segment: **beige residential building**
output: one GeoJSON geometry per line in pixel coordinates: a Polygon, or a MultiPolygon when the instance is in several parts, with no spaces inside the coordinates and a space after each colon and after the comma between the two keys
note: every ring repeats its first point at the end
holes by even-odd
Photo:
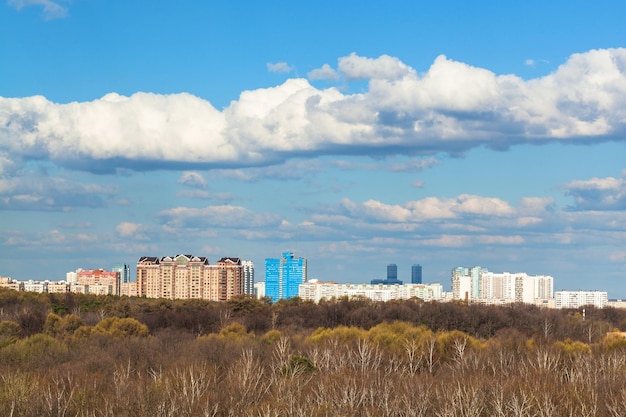
{"type": "Polygon", "coordinates": [[[214,265],[210,265],[207,257],[198,257],[191,255],[180,254],[175,256],[158,257],[142,257],[138,260],[137,267],[136,295],[151,298],[182,299],[201,299],[213,301],[228,301],[231,297],[244,293],[244,268],[239,258],[222,258],[214,265]]]}
{"type": "Polygon", "coordinates": [[[98,269],[94,270],[81,270],[77,271],[77,283],[81,285],[85,285],[90,288],[93,286],[98,286],[98,288],[93,290],[95,292],[88,290],[89,293],[93,293],[109,295],[119,295],[120,281],[120,272],[114,271],[107,271],[103,269],[98,269]]]}
{"type": "Polygon", "coordinates": [[[120,296],[135,297],[137,296],[137,282],[124,282],[120,283],[120,296]]]}
{"type": "Polygon", "coordinates": [[[69,286],[66,282],[62,281],[58,282],[48,282],[47,286],[48,292],[49,293],[67,293],[69,290],[69,286]]]}
{"type": "Polygon", "coordinates": [[[0,287],[3,288],[8,288],[17,291],[23,291],[24,289],[24,283],[22,282],[16,281],[12,279],[9,277],[0,277],[0,287]]]}

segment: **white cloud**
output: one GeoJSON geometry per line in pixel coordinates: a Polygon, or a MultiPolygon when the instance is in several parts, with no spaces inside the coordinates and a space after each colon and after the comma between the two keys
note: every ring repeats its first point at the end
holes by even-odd
{"type": "Polygon", "coordinates": [[[324,64],[321,68],[315,69],[309,72],[306,76],[311,80],[328,80],[335,81],[339,79],[339,74],[332,68],[328,64],[324,64]]]}
{"type": "Polygon", "coordinates": [[[231,168],[277,164],[294,157],[376,153],[377,155],[457,153],[482,145],[504,148],[515,143],[558,140],[562,142],[624,140],[626,129],[626,48],[597,50],[573,55],[554,72],[544,77],[527,81],[512,75],[500,75],[440,56],[422,76],[396,58],[384,55],[377,58],[360,57],[354,54],[339,59],[339,73],[346,79],[369,79],[368,90],[358,94],[344,94],[335,88],[317,89],[304,79],[290,79],[276,87],[245,91],[223,111],[217,110],[207,101],[189,94],[163,95],[138,92],[129,97],[111,93],[95,101],[57,104],[39,96],[23,98],[0,98],[0,165],[6,169],[27,159],[50,160],[65,167],[93,171],[132,169],[143,170],[187,166],[192,170],[202,167],[231,168]]]}
{"type": "Polygon", "coordinates": [[[407,221],[411,215],[411,211],[404,207],[396,205],[389,205],[373,200],[368,200],[361,204],[356,204],[347,199],[344,199],[341,204],[351,213],[371,219],[375,219],[380,221],[401,222],[407,221]]]}
{"type": "Polygon", "coordinates": [[[18,210],[52,211],[66,211],[76,207],[102,207],[106,205],[109,198],[119,193],[118,187],[113,185],[84,184],[60,177],[51,177],[30,172],[23,172],[21,177],[0,178],[0,209],[18,210]]]}
{"type": "Polygon", "coordinates": [[[570,209],[577,210],[622,210],[626,209],[626,174],[621,178],[608,177],[604,178],[594,178],[587,180],[580,180],[572,181],[565,186],[567,195],[573,196],[575,203],[570,209]]]}
{"type": "Polygon", "coordinates": [[[8,0],[9,6],[13,7],[18,10],[31,6],[43,6],[43,15],[45,20],[51,20],[66,17],[68,12],[68,8],[60,4],[63,2],[68,2],[66,1],[38,0],[8,0]]]}
{"type": "Polygon", "coordinates": [[[293,68],[290,66],[285,62],[279,62],[275,63],[267,63],[267,67],[268,71],[278,73],[287,73],[293,71],[293,68]]]}
{"type": "Polygon", "coordinates": [[[346,199],[341,202],[342,207],[352,215],[362,216],[379,221],[394,222],[419,222],[438,219],[450,219],[471,216],[498,217],[507,217],[515,215],[516,211],[505,201],[499,199],[463,194],[455,198],[448,198],[428,197],[420,200],[410,201],[402,205],[390,205],[374,200],[369,200],[359,204],[346,199]]]}
{"type": "Polygon", "coordinates": [[[280,216],[267,213],[257,213],[240,206],[221,205],[198,208],[178,207],[162,211],[159,215],[165,220],[168,226],[177,227],[182,227],[201,228],[205,227],[222,228],[235,227],[239,229],[268,227],[272,228],[280,224],[281,220],[280,216]]]}
{"type": "Polygon", "coordinates": [[[203,176],[200,173],[192,171],[184,171],[178,181],[178,184],[184,185],[188,187],[200,189],[204,189],[207,187],[207,183],[203,176]]]}
{"type": "Polygon", "coordinates": [[[397,58],[386,55],[383,55],[377,58],[370,58],[362,57],[353,53],[348,56],[340,58],[338,64],[339,72],[345,77],[350,80],[359,79],[379,79],[392,80],[399,79],[408,75],[415,75],[414,70],[404,64],[397,58]]]}
{"type": "Polygon", "coordinates": [[[137,233],[142,227],[142,225],[140,224],[128,222],[122,222],[116,226],[116,230],[118,234],[122,237],[129,237],[137,234],[137,233]]]}

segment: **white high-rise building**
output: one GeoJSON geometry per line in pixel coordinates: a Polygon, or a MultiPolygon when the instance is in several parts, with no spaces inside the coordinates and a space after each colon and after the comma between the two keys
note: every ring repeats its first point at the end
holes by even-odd
{"type": "Polygon", "coordinates": [[[517,302],[524,303],[545,304],[546,300],[553,299],[553,277],[545,275],[531,276],[525,273],[499,273],[489,272],[486,268],[478,267],[469,268],[457,267],[452,270],[452,290],[454,299],[485,303],[510,303],[517,302]]]}
{"type": "Polygon", "coordinates": [[[243,294],[254,295],[254,262],[247,260],[241,260],[241,264],[243,268],[244,282],[244,289],[243,294]]]}

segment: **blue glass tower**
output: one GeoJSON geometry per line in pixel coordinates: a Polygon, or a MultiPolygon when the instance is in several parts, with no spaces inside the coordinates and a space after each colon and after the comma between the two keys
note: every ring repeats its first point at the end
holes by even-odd
{"type": "Polygon", "coordinates": [[[281,293],[280,288],[281,276],[280,259],[276,258],[266,258],[265,263],[265,295],[275,301],[276,301],[282,297],[280,297],[281,293]]]}
{"type": "Polygon", "coordinates": [[[296,258],[292,252],[282,252],[281,258],[266,258],[265,263],[265,294],[274,301],[290,298],[298,296],[299,289],[299,285],[306,281],[307,269],[307,260],[304,258],[296,258]]]}
{"type": "Polygon", "coordinates": [[[414,284],[421,284],[422,282],[422,267],[420,264],[416,264],[412,266],[411,273],[411,283],[414,284]]]}
{"type": "Polygon", "coordinates": [[[127,283],[131,282],[130,277],[130,266],[124,263],[120,263],[113,266],[111,269],[112,272],[119,272],[120,274],[120,282],[123,283],[127,283]]]}

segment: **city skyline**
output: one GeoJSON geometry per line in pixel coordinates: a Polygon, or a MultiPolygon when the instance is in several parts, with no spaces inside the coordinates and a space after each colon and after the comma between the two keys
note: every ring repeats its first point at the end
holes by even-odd
{"type": "Polygon", "coordinates": [[[410,267],[416,262],[424,267],[424,282],[448,283],[454,265],[488,265],[491,270],[553,275],[557,289],[605,289],[611,298],[626,298],[626,28],[621,20],[626,5],[604,0],[595,3],[558,1],[509,4],[489,0],[478,5],[456,0],[444,3],[364,1],[357,6],[322,1],[313,6],[283,1],[249,4],[190,1],[179,4],[157,0],[149,7],[131,2],[20,1],[0,2],[0,51],[7,65],[0,66],[0,274],[24,281],[57,278],[76,267],[106,268],[150,254],[195,253],[216,260],[228,253],[262,266],[265,258],[289,250],[308,258],[308,276],[325,281],[362,282],[385,278],[385,265],[398,264],[398,279],[411,282],[410,267]]]}

